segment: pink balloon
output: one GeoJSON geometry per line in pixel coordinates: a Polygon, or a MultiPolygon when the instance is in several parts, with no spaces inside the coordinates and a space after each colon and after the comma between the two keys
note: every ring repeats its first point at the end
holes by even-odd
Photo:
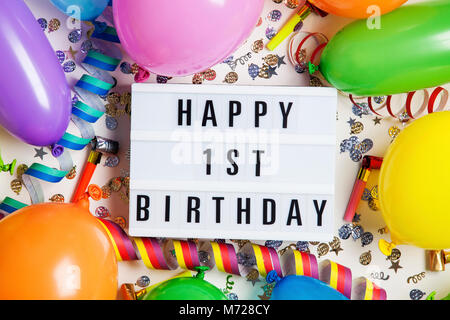
{"type": "Polygon", "coordinates": [[[255,27],[263,7],[264,0],[118,0],[114,0],[113,5],[115,24],[122,45],[129,55],[137,64],[153,73],[166,76],[183,76],[203,71],[229,57],[247,38],[255,27]]]}

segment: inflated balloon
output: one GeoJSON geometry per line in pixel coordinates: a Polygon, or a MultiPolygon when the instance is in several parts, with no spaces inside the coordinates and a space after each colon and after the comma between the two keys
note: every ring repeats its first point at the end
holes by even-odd
{"type": "MultiPolygon", "coordinates": [[[[448,210],[448,191],[450,187],[450,170],[446,167],[450,156],[450,131],[448,130],[450,122],[450,111],[443,111],[428,115],[416,120],[399,134],[390,146],[384,158],[379,177],[379,197],[382,214],[389,230],[393,244],[411,244],[426,249],[440,250],[450,248],[450,216],[448,210]]],[[[385,253],[389,255],[389,250],[385,253]]]]}
{"type": "Polygon", "coordinates": [[[320,64],[320,70],[325,79],[332,85],[342,91],[361,96],[376,96],[403,93],[436,86],[450,82],[450,18],[450,1],[444,0],[434,0],[404,6],[381,17],[381,29],[369,29],[365,20],[356,21],[345,27],[334,36],[324,49],[320,64]]]}
{"type": "Polygon", "coordinates": [[[133,60],[140,66],[156,74],[167,76],[183,76],[203,71],[216,64],[223,61],[243,43],[255,27],[263,7],[264,0],[196,0],[194,6],[190,1],[182,0],[161,1],[155,0],[114,0],[113,6],[115,26],[122,45],[133,60]]]}
{"type": "Polygon", "coordinates": [[[50,0],[59,10],[68,15],[79,20],[88,21],[93,20],[100,16],[108,5],[110,0],[50,0]]]}
{"type": "Polygon", "coordinates": [[[277,279],[271,295],[271,300],[350,300],[338,291],[321,281],[311,277],[294,275],[290,275],[277,279]]]}
{"type": "Polygon", "coordinates": [[[0,124],[13,135],[27,143],[39,146],[48,146],[60,140],[67,128],[70,120],[71,110],[71,101],[70,90],[63,71],[49,42],[33,15],[22,0],[15,1],[0,1],[0,69],[2,73],[0,80],[0,124]]]}
{"type": "Polygon", "coordinates": [[[408,0],[388,0],[390,1],[382,0],[308,0],[313,4],[319,8],[329,13],[343,17],[356,18],[365,18],[377,15],[381,15],[390,12],[403,4],[408,0]]]}
{"type": "Polygon", "coordinates": [[[143,298],[143,300],[228,300],[221,290],[203,279],[205,270],[210,269],[207,267],[197,267],[198,273],[195,277],[181,277],[172,279],[164,282],[157,286],[146,294],[143,298]]]}
{"type": "Polygon", "coordinates": [[[115,299],[117,292],[117,263],[114,250],[106,232],[99,221],[88,211],[89,203],[85,198],[76,203],[45,203],[32,205],[18,210],[0,221],[0,300],[43,299],[47,300],[66,299],[115,299]]]}

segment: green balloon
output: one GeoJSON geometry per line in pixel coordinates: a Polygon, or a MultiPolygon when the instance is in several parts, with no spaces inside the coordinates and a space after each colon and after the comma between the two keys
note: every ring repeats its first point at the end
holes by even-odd
{"type": "Polygon", "coordinates": [[[437,86],[450,82],[450,0],[437,0],[408,5],[380,17],[381,29],[370,29],[370,20],[358,20],[346,26],[333,37],[324,49],[319,67],[322,74],[327,81],[339,90],[359,96],[376,96],[403,93],[437,86]]]}
{"type": "Polygon", "coordinates": [[[228,300],[221,290],[203,279],[204,275],[203,270],[199,270],[199,273],[194,277],[185,277],[172,279],[162,283],[143,296],[142,300],[228,300]]]}

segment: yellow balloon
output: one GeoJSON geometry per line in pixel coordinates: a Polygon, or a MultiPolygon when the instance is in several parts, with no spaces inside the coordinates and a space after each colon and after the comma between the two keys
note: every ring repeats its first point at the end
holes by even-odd
{"type": "Polygon", "coordinates": [[[390,146],[384,158],[379,177],[379,192],[381,211],[391,235],[392,245],[389,246],[386,242],[380,241],[380,249],[387,255],[396,244],[411,244],[421,248],[438,250],[450,248],[450,214],[449,205],[450,183],[450,110],[427,115],[415,121],[401,132],[390,146]]]}

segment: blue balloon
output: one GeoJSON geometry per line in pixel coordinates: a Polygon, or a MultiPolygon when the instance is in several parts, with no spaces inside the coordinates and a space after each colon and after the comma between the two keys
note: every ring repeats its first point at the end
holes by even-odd
{"type": "Polygon", "coordinates": [[[323,282],[314,278],[305,276],[289,275],[278,280],[272,292],[271,300],[349,300],[347,297],[323,282]]]}
{"type": "Polygon", "coordinates": [[[50,0],[52,4],[58,8],[61,11],[71,17],[78,19],[78,14],[80,20],[85,21],[91,21],[95,19],[102,14],[105,9],[109,4],[111,0],[50,0]]]}

